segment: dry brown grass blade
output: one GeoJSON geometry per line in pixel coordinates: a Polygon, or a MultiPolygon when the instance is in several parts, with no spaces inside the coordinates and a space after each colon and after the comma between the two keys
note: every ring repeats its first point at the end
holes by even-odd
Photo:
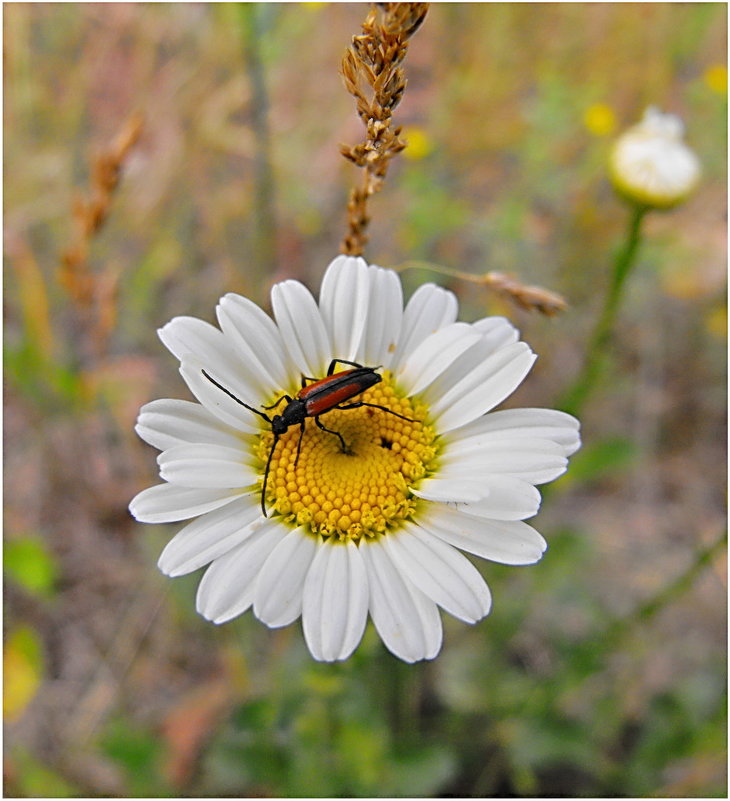
{"type": "Polygon", "coordinates": [[[55,339],[51,319],[50,306],[46,281],[33,252],[21,235],[10,231],[6,227],[5,245],[8,262],[14,272],[26,334],[45,358],[51,358],[55,347],[55,339]]]}
{"type": "Polygon", "coordinates": [[[92,159],[90,187],[86,196],[77,197],[74,203],[73,214],[76,229],[72,244],[62,253],[60,266],[57,274],[59,282],[77,308],[93,348],[97,353],[101,351],[116,317],[116,277],[110,273],[97,274],[92,271],[89,262],[91,242],[105,222],[109,214],[113,195],[118,185],[123,167],[130,151],[137,142],[142,132],[143,120],[141,113],[135,112],[125,123],[107,149],[92,159]]]}
{"type": "Polygon", "coordinates": [[[564,311],[567,307],[567,303],[562,296],[549,290],[536,286],[523,284],[516,279],[500,272],[492,271],[481,276],[481,282],[497,293],[506,297],[518,306],[529,311],[537,311],[546,316],[554,316],[564,311]]]}
{"type": "Polygon", "coordinates": [[[552,317],[566,310],[568,305],[565,299],[559,294],[538,286],[524,284],[514,277],[495,271],[491,271],[480,274],[476,274],[455,270],[425,261],[409,261],[395,268],[399,271],[410,269],[424,269],[433,271],[443,275],[486,287],[492,291],[504,297],[519,307],[528,311],[537,311],[546,316],[552,317]]]}
{"type": "Polygon", "coordinates": [[[407,53],[408,41],[421,25],[428,10],[428,3],[378,3],[373,5],[362,25],[363,34],[355,36],[343,57],[341,70],[346,88],[355,99],[358,114],[366,128],[365,140],[354,146],[341,145],[341,154],[364,170],[362,184],[351,191],[348,202],[348,231],[341,245],[341,252],[350,255],[361,255],[368,238],[365,232],[370,220],[367,208],[368,199],[381,188],[387,172],[390,160],[406,147],[406,142],[400,139],[401,128],[391,126],[393,111],[401,100],[406,86],[406,81],[401,65],[407,53]]]}

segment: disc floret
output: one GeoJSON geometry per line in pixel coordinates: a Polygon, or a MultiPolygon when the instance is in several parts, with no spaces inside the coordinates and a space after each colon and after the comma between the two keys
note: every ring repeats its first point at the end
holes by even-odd
{"type": "MultiPolygon", "coordinates": [[[[387,371],[382,382],[363,393],[361,400],[387,408],[411,421],[368,406],[347,410],[333,409],[323,417],[326,427],[341,434],[348,448],[343,451],[339,438],[317,427],[313,419],[306,419],[298,460],[297,451],[300,429],[294,427],[279,437],[271,463],[265,501],[268,507],[292,527],[305,526],[313,533],[344,540],[379,536],[413,516],[418,499],[411,495],[410,488],[430,473],[437,451],[433,427],[426,423],[427,409],[422,403],[399,395],[387,371]]],[[[267,459],[274,439],[272,431],[263,431],[256,452],[264,465],[267,459]]]]}

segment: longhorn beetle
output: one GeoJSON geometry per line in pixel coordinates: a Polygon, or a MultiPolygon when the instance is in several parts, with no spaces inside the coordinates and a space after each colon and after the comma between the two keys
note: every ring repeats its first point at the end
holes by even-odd
{"type": "Polygon", "coordinates": [[[269,406],[261,406],[266,410],[275,409],[283,400],[288,401],[282,413],[269,416],[242,401],[202,369],[203,374],[209,381],[235,401],[270,424],[274,437],[265,468],[261,499],[261,506],[264,517],[267,517],[265,497],[271,462],[278,440],[291,426],[300,425],[300,429],[295,466],[298,462],[306,418],[312,417],[319,429],[338,437],[343,453],[350,452],[341,434],[325,427],[320,420],[320,416],[335,409],[346,410],[365,406],[375,408],[409,422],[417,422],[380,405],[361,401],[342,405],[346,401],[359,395],[383,380],[376,371],[379,367],[366,367],[348,360],[332,359],[325,378],[318,379],[302,376],[302,388],[294,399],[285,393],[269,406]],[[353,368],[333,374],[337,364],[349,365],[353,368]],[[307,381],[314,382],[307,385],[307,381]]]}

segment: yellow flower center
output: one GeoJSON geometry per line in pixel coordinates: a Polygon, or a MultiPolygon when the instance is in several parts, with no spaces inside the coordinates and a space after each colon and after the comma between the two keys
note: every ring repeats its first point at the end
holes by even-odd
{"type": "MultiPolygon", "coordinates": [[[[353,409],[335,409],[322,415],[319,420],[326,428],[339,433],[347,446],[344,452],[339,437],[318,428],[314,419],[306,419],[298,460],[296,456],[301,427],[295,425],[279,438],[271,463],[266,492],[266,505],[270,515],[273,510],[292,526],[308,526],[311,532],[344,540],[378,536],[413,515],[417,500],[408,489],[426,475],[436,454],[434,429],[425,422],[427,409],[423,404],[399,396],[387,371],[381,382],[350,401],[376,404],[411,420],[404,420],[385,411],[366,406],[353,409]]],[[[265,465],[273,442],[273,434],[267,430],[260,437],[257,454],[265,465]]]]}

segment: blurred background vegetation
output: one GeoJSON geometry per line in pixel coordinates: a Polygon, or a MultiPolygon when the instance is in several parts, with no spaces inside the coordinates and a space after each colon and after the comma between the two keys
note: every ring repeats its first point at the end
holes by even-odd
{"type": "MultiPolygon", "coordinates": [[[[575,377],[629,213],[612,195],[604,169],[610,140],[652,104],[681,115],[705,169],[702,187],[683,208],[649,216],[640,258],[613,342],[610,370],[582,413],[584,446],[568,475],[552,488],[536,523],[551,545],[540,565],[520,569],[480,563],[496,599],[491,616],[472,628],[447,617],[443,652],[434,662],[405,666],[387,653],[371,630],[347,664],[323,665],[309,659],[297,624],[273,633],[247,616],[218,629],[193,611],[197,575],[171,581],[157,574],[155,558],[177,527],[136,525],[125,510],[130,497],[156,480],[154,454],[132,431],[139,405],[156,397],[187,397],[174,360],[159,343],[154,330],[177,314],[211,319],[218,296],[232,289],[267,304],[270,283],[294,276],[315,289],[344,232],[346,195],[358,172],[338,154],[338,144],[360,141],[360,124],[338,74],[340,56],[367,11],[365,4],[15,4],[4,5],[5,73],[5,794],[21,796],[398,796],[726,796],[726,572],[721,540],[725,517],[726,8],[725,4],[434,4],[405,61],[409,85],[397,115],[412,143],[373,202],[369,260],[389,267],[417,258],[468,271],[501,270],[565,294],[571,307],[557,319],[528,314],[456,280],[443,281],[460,297],[463,319],[507,313],[540,356],[532,375],[508,405],[552,405],[575,377]],[[105,223],[90,240],[86,297],[64,279],[63,261],[77,241],[94,158],[107,151],[135,109],[145,117],[141,137],[129,150],[105,223]]],[[[403,274],[407,292],[438,275],[410,270],[403,274]]]]}

